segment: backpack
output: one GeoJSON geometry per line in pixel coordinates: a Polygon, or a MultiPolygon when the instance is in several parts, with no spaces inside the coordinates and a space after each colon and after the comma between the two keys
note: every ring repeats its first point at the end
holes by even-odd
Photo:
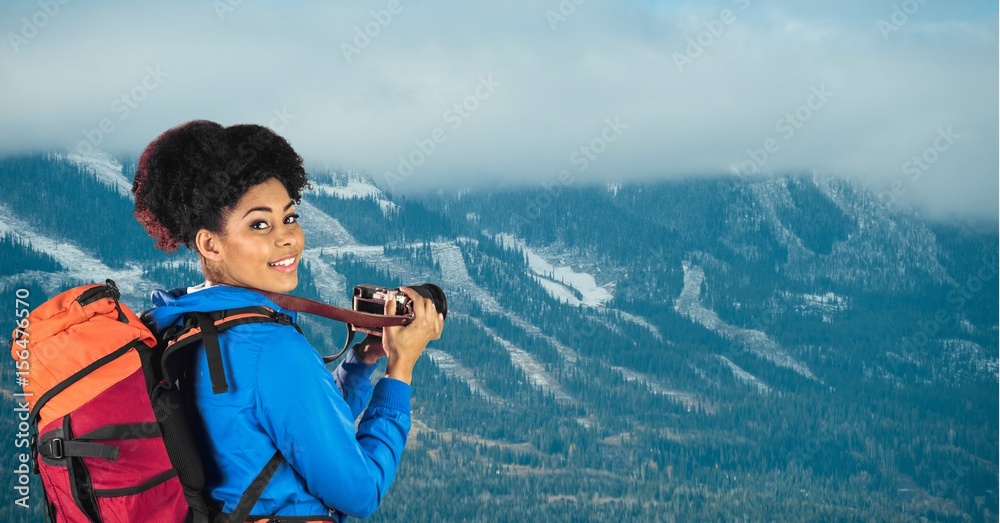
{"type": "MultiPolygon", "coordinates": [[[[41,476],[47,512],[54,523],[146,521],[200,523],[247,521],[248,515],[282,460],[280,453],[274,454],[250,485],[232,514],[220,514],[204,493],[204,469],[196,434],[198,421],[186,385],[194,351],[184,350],[204,341],[214,394],[227,391],[217,333],[233,326],[253,322],[277,322],[298,327],[288,315],[262,306],[185,315],[181,324],[165,330],[160,339],[122,302],[114,281],[73,287],[42,304],[21,321],[12,334],[11,352],[24,378],[20,382],[30,411],[32,470],[41,476]]],[[[265,293],[288,310],[304,310],[343,321],[349,320],[373,327],[406,324],[405,318],[360,313],[286,295],[265,293]]]]}

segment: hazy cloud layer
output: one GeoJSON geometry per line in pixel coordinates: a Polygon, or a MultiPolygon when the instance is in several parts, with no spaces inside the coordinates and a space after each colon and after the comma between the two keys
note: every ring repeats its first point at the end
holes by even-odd
{"type": "Polygon", "coordinates": [[[835,174],[864,177],[939,212],[996,217],[998,185],[997,3],[937,0],[814,2],[743,0],[700,2],[567,0],[494,2],[266,2],[259,0],[200,2],[87,2],[42,0],[0,5],[4,45],[0,52],[0,153],[32,149],[84,149],[93,144],[110,151],[137,153],[160,132],[189,119],[206,118],[225,124],[253,122],[275,126],[311,164],[363,169],[400,191],[553,182],[568,168],[575,182],[660,179],[741,171],[771,173],[819,169],[835,174]]]}

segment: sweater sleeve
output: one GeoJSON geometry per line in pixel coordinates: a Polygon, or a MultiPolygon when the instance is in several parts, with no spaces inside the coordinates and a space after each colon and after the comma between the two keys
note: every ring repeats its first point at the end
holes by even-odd
{"type": "Polygon", "coordinates": [[[348,350],[344,359],[334,372],[335,381],[351,411],[352,419],[358,419],[372,395],[371,377],[377,365],[369,365],[359,360],[352,346],[348,350]]]}
{"type": "Polygon", "coordinates": [[[291,466],[304,480],[307,490],[328,507],[357,518],[368,517],[378,507],[395,476],[410,428],[410,401],[412,390],[407,383],[384,377],[375,386],[367,409],[356,431],[351,410],[318,354],[299,333],[290,328],[277,329],[262,350],[258,370],[256,409],[262,427],[291,466]]]}

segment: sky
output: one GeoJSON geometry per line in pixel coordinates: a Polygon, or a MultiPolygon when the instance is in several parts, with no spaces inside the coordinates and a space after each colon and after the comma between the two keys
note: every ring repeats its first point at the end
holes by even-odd
{"type": "Polygon", "coordinates": [[[385,0],[373,2],[228,0],[178,2],[37,0],[0,3],[0,155],[29,151],[86,152],[92,149],[136,155],[161,132],[191,119],[268,125],[288,139],[310,167],[362,170],[393,191],[412,192],[496,187],[648,181],[719,175],[763,176],[816,171],[859,179],[931,214],[998,220],[998,19],[997,2],[926,0],[765,1],[761,0],[679,1],[556,0],[485,2],[385,0]]]}

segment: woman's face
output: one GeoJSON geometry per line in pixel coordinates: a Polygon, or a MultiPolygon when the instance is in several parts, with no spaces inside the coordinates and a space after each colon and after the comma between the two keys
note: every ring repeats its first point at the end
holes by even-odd
{"type": "Polygon", "coordinates": [[[224,283],[261,289],[276,292],[289,292],[297,286],[297,269],[304,246],[304,236],[295,212],[294,203],[282,183],[273,177],[249,189],[229,212],[223,223],[223,236],[215,235],[216,246],[209,261],[214,273],[213,283],[224,283]]]}

